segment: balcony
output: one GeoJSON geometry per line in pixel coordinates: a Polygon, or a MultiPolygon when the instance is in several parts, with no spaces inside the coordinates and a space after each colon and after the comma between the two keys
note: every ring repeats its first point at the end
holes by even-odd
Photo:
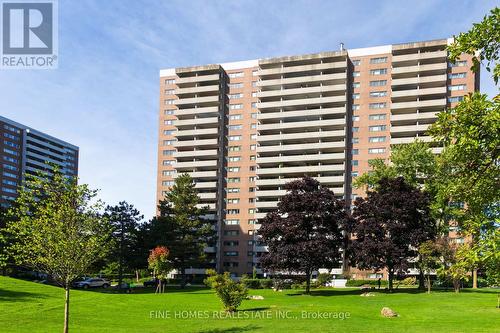
{"type": "Polygon", "coordinates": [[[297,84],[303,83],[304,84],[316,82],[328,81],[341,82],[347,80],[347,75],[345,71],[343,73],[315,75],[298,77],[277,79],[265,80],[258,81],[257,84],[258,87],[265,87],[278,85],[297,84]]]}
{"type": "Polygon", "coordinates": [[[318,165],[304,166],[292,167],[260,168],[257,169],[257,175],[273,175],[300,173],[305,174],[317,172],[344,171],[344,164],[338,164],[334,165],[318,165]]]}
{"type": "Polygon", "coordinates": [[[291,140],[302,139],[310,139],[315,138],[313,139],[328,138],[332,137],[335,138],[345,138],[345,130],[335,130],[333,131],[314,131],[298,133],[281,134],[265,135],[258,135],[257,140],[258,142],[279,141],[291,140]]]}
{"type": "Polygon", "coordinates": [[[218,92],[219,90],[219,85],[209,85],[207,86],[202,86],[183,88],[179,88],[175,89],[175,94],[178,95],[189,94],[193,94],[207,92],[218,92]]]}
{"type": "Polygon", "coordinates": [[[412,61],[428,59],[440,58],[444,61],[446,60],[447,56],[447,52],[445,51],[435,51],[433,52],[426,52],[409,54],[401,55],[396,55],[392,56],[392,63],[395,63],[408,61],[412,61]]]}
{"type": "Polygon", "coordinates": [[[182,174],[188,174],[193,178],[200,178],[217,179],[217,171],[213,170],[215,171],[178,171],[173,177],[173,178],[177,178],[178,177],[182,174]]]}
{"type": "Polygon", "coordinates": [[[445,95],[447,92],[446,87],[437,87],[435,88],[413,89],[404,90],[398,91],[393,91],[392,94],[392,98],[405,97],[413,96],[434,95],[445,95]]]}
{"type": "Polygon", "coordinates": [[[428,128],[431,125],[427,124],[421,124],[423,125],[418,125],[398,126],[391,126],[391,128],[390,132],[393,133],[410,133],[415,134],[418,132],[425,132],[428,128]]]}
{"type": "Polygon", "coordinates": [[[408,144],[413,142],[417,140],[417,139],[424,142],[432,142],[433,140],[433,138],[429,136],[420,136],[418,137],[413,137],[395,138],[391,138],[390,142],[392,144],[390,145],[397,144],[408,144]]]}
{"type": "Polygon", "coordinates": [[[219,118],[217,117],[209,117],[205,118],[197,118],[193,119],[177,120],[174,121],[174,125],[178,127],[185,126],[190,126],[202,124],[218,124],[219,122],[219,118]]]}
{"type": "Polygon", "coordinates": [[[258,131],[267,130],[277,130],[297,128],[307,128],[314,127],[318,128],[338,125],[345,126],[346,122],[344,118],[339,119],[322,120],[308,121],[286,122],[277,123],[265,124],[258,125],[258,131]]]}
{"type": "Polygon", "coordinates": [[[174,104],[177,105],[195,104],[208,103],[215,103],[219,102],[219,96],[217,95],[215,96],[196,97],[190,98],[186,98],[174,100],[174,104]]]}
{"type": "Polygon", "coordinates": [[[418,120],[432,120],[437,119],[437,116],[439,112],[420,112],[418,113],[411,113],[403,114],[391,115],[391,121],[399,121],[418,120]]]}
{"type": "Polygon", "coordinates": [[[210,146],[217,146],[218,144],[218,139],[202,139],[200,140],[195,140],[179,141],[175,141],[173,144],[174,147],[189,147],[210,146]]]}
{"type": "Polygon", "coordinates": [[[290,73],[307,72],[316,71],[320,71],[335,68],[347,68],[347,61],[343,61],[341,62],[326,63],[307,65],[291,66],[266,69],[261,69],[257,72],[260,77],[268,75],[272,75],[290,73]]]}
{"type": "Polygon", "coordinates": [[[447,77],[445,73],[441,75],[423,76],[407,78],[395,79],[392,80],[391,85],[394,86],[407,85],[411,85],[427,83],[435,83],[439,82],[445,85],[447,81],[447,77]]]}
{"type": "Polygon", "coordinates": [[[215,160],[202,160],[204,161],[199,161],[181,162],[177,162],[175,165],[175,169],[180,170],[178,169],[183,169],[190,168],[190,169],[198,167],[213,167],[217,166],[217,161],[215,160]]]}
{"type": "Polygon", "coordinates": [[[447,67],[447,63],[443,61],[443,63],[432,64],[422,65],[411,66],[397,67],[392,68],[392,75],[403,74],[412,73],[425,72],[442,71],[446,71],[447,67]]]}
{"type": "Polygon", "coordinates": [[[286,96],[299,95],[303,95],[313,93],[317,93],[337,91],[346,91],[346,84],[341,84],[339,85],[325,85],[319,86],[298,88],[290,89],[272,90],[262,91],[257,93],[257,97],[261,98],[266,97],[286,96]]]}
{"type": "Polygon", "coordinates": [[[342,161],[346,158],[344,153],[324,153],[322,154],[295,155],[287,156],[261,157],[257,157],[257,164],[260,166],[264,164],[271,164],[291,162],[322,161],[342,161]]]}
{"type": "Polygon", "coordinates": [[[419,109],[429,107],[437,107],[444,108],[446,105],[446,100],[444,97],[443,99],[427,100],[421,101],[399,102],[395,103],[397,102],[391,104],[391,110],[412,109],[419,109]]]}
{"type": "Polygon", "coordinates": [[[173,156],[177,158],[190,157],[203,157],[210,156],[217,157],[218,153],[218,149],[211,149],[209,150],[203,150],[183,151],[178,152],[180,151],[175,152],[173,156]]]}
{"type": "Polygon", "coordinates": [[[292,111],[275,112],[265,113],[258,113],[257,119],[261,120],[274,119],[289,118],[296,117],[317,116],[335,114],[346,114],[346,107],[338,107],[336,108],[327,108],[315,109],[292,111]]]}
{"type": "Polygon", "coordinates": [[[345,141],[340,141],[336,142],[322,142],[299,144],[287,144],[268,146],[257,146],[257,152],[283,152],[298,151],[317,150],[322,149],[341,148],[345,148],[345,141]]]}
{"type": "Polygon", "coordinates": [[[215,135],[218,134],[218,128],[209,128],[207,129],[196,129],[184,130],[180,130],[176,131],[174,135],[177,137],[192,136],[208,135],[213,134],[215,135]]]}
{"type": "Polygon", "coordinates": [[[287,107],[292,106],[315,105],[331,103],[346,103],[346,96],[344,95],[342,96],[321,97],[315,98],[307,98],[292,100],[288,100],[265,102],[257,103],[257,107],[261,109],[270,108],[287,107]]]}
{"type": "MultiPolygon", "coordinates": [[[[277,178],[275,179],[257,179],[256,181],[256,185],[259,186],[282,186],[291,181],[296,180],[301,178],[277,178]]],[[[331,184],[343,184],[345,180],[344,176],[327,176],[323,177],[312,177],[317,180],[322,184],[324,185],[331,184]]],[[[258,196],[260,192],[258,189],[257,194],[258,196]]]]}
{"type": "Polygon", "coordinates": [[[215,106],[216,107],[203,107],[184,109],[178,109],[174,110],[174,114],[178,117],[186,115],[191,115],[208,114],[212,113],[217,114],[219,113],[219,108],[215,106]]]}
{"type": "Polygon", "coordinates": [[[219,74],[211,74],[209,75],[202,75],[186,77],[182,77],[176,78],[176,83],[177,85],[187,83],[205,82],[212,81],[218,81],[219,79],[219,74]]]}

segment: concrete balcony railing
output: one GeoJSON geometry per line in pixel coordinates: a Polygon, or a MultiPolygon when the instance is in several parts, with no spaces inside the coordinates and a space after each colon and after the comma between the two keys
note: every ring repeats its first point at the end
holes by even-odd
{"type": "Polygon", "coordinates": [[[189,174],[192,178],[199,178],[216,179],[217,177],[217,171],[187,171],[177,170],[177,173],[172,177],[175,178],[176,178],[182,174],[187,173],[185,174],[189,174]]]}
{"type": "Polygon", "coordinates": [[[408,61],[423,60],[428,59],[441,58],[445,60],[447,56],[447,52],[445,51],[436,51],[432,52],[427,52],[417,53],[402,55],[396,55],[392,56],[392,63],[395,63],[408,61]]]}
{"type": "Polygon", "coordinates": [[[444,86],[445,84],[446,86],[447,78],[446,74],[440,74],[442,75],[423,76],[407,78],[395,79],[392,80],[391,85],[394,86],[405,85],[416,84],[431,83],[442,82],[444,86]]]}
{"type": "Polygon", "coordinates": [[[257,146],[257,152],[284,152],[295,151],[327,149],[336,148],[340,148],[344,149],[346,145],[344,141],[340,141],[336,142],[322,142],[299,144],[291,144],[287,145],[287,144],[267,146],[257,146]]]}
{"type": "Polygon", "coordinates": [[[253,250],[256,252],[266,252],[267,254],[268,250],[268,246],[254,246],[253,250]]]}
{"type": "Polygon", "coordinates": [[[417,140],[417,139],[424,142],[431,142],[433,141],[432,137],[428,136],[420,136],[418,137],[413,137],[395,138],[391,138],[390,143],[393,144],[406,144],[411,143],[417,140]]]}
{"type": "Polygon", "coordinates": [[[344,164],[338,164],[334,165],[315,165],[307,166],[291,167],[259,168],[257,170],[257,175],[289,174],[296,173],[310,173],[317,172],[340,171],[344,171],[344,164]]]}
{"type": "Polygon", "coordinates": [[[418,109],[428,107],[440,107],[444,108],[446,105],[446,99],[444,98],[442,99],[429,100],[421,101],[399,102],[395,102],[391,104],[391,109],[393,110],[404,109],[418,109]]]}
{"type": "Polygon", "coordinates": [[[201,199],[216,199],[216,195],[217,196],[215,192],[213,193],[198,193],[198,197],[201,199]]]}
{"type": "Polygon", "coordinates": [[[177,162],[175,165],[175,169],[179,170],[180,169],[191,168],[202,167],[206,167],[217,166],[217,160],[202,160],[204,161],[199,161],[181,162],[177,162]]]}
{"type": "Polygon", "coordinates": [[[217,157],[218,153],[218,149],[211,149],[209,150],[200,150],[175,152],[173,156],[177,158],[188,157],[203,157],[210,156],[217,157]]]}
{"type": "Polygon", "coordinates": [[[215,96],[194,97],[192,98],[185,98],[174,100],[174,104],[177,105],[195,104],[208,103],[215,103],[219,102],[219,96],[217,95],[215,96]]]}
{"type": "Polygon", "coordinates": [[[297,95],[301,95],[313,93],[317,93],[338,91],[342,91],[342,92],[346,91],[346,84],[339,84],[337,85],[326,85],[310,87],[298,88],[290,89],[272,90],[262,91],[257,93],[257,97],[261,98],[265,97],[288,96],[297,95]]]}
{"type": "Polygon", "coordinates": [[[214,113],[212,114],[219,114],[219,108],[216,106],[213,107],[203,107],[184,109],[180,109],[174,110],[174,116],[175,114],[178,118],[185,115],[189,115],[208,114],[214,113]]]}
{"type": "Polygon", "coordinates": [[[201,140],[195,140],[179,141],[175,141],[173,144],[174,147],[188,147],[209,146],[217,146],[218,144],[218,139],[203,139],[201,140]]]}
{"type": "Polygon", "coordinates": [[[256,208],[273,208],[277,207],[278,201],[257,201],[255,204],[256,208]]]}
{"type": "Polygon", "coordinates": [[[273,101],[257,103],[257,107],[261,109],[270,108],[287,107],[292,106],[315,105],[331,103],[346,103],[346,96],[345,95],[341,96],[320,97],[316,98],[307,98],[292,100],[273,101]]]}
{"type": "Polygon", "coordinates": [[[392,74],[395,75],[397,74],[414,73],[432,71],[437,71],[446,70],[447,68],[447,64],[448,63],[444,62],[442,63],[432,64],[422,65],[410,66],[396,67],[392,68],[392,74]]]}
{"type": "Polygon", "coordinates": [[[420,113],[399,114],[395,115],[391,115],[391,121],[397,121],[416,120],[423,120],[436,119],[438,114],[438,112],[418,112],[420,113]]]}
{"type": "Polygon", "coordinates": [[[391,126],[390,132],[393,133],[412,133],[423,132],[427,130],[429,128],[430,124],[423,124],[421,125],[416,125],[396,126],[391,126]]]}
{"type": "MultiPolygon", "coordinates": [[[[257,179],[256,181],[256,185],[259,186],[282,186],[291,181],[296,180],[301,178],[277,178],[275,179],[257,179]]],[[[331,184],[343,184],[345,180],[344,176],[327,176],[323,177],[312,177],[314,178],[324,185],[331,184]]],[[[259,189],[256,194],[260,193],[259,189]]]]}
{"type": "Polygon", "coordinates": [[[199,86],[195,87],[179,88],[175,89],[175,95],[191,94],[207,92],[218,92],[219,90],[219,85],[210,85],[206,86],[199,86]]]}
{"type": "Polygon", "coordinates": [[[301,139],[324,138],[345,138],[345,130],[335,130],[333,131],[316,131],[297,133],[282,134],[264,135],[257,135],[257,142],[277,141],[281,141],[301,139]]]}
{"type": "Polygon", "coordinates": [[[278,112],[262,113],[258,113],[257,119],[261,120],[286,118],[297,117],[316,116],[336,114],[346,114],[346,107],[338,107],[336,108],[326,108],[305,110],[289,111],[278,112]]]}
{"type": "Polygon", "coordinates": [[[218,81],[220,77],[219,78],[219,74],[212,74],[208,75],[201,75],[197,76],[185,77],[176,78],[176,84],[191,83],[201,82],[218,81]]]}
{"type": "Polygon", "coordinates": [[[445,95],[447,92],[446,87],[437,87],[435,88],[413,89],[404,90],[398,91],[393,91],[392,94],[392,98],[404,97],[413,96],[434,95],[445,95]]]}
{"type": "Polygon", "coordinates": [[[209,117],[205,118],[188,119],[182,120],[174,120],[174,125],[179,127],[182,126],[196,125],[203,124],[216,124],[216,126],[219,122],[219,118],[217,117],[209,117]]]}
{"type": "Polygon", "coordinates": [[[341,161],[345,160],[345,153],[325,153],[321,154],[295,155],[289,156],[285,156],[263,157],[257,157],[257,164],[260,166],[266,164],[271,164],[291,162],[319,161],[341,161]]]}
{"type": "Polygon", "coordinates": [[[259,87],[278,86],[290,84],[295,84],[304,83],[304,84],[316,82],[329,81],[339,82],[347,80],[347,72],[331,74],[316,75],[288,78],[277,79],[265,80],[261,80],[257,82],[257,86],[259,87]]]}
{"type": "Polygon", "coordinates": [[[198,189],[216,189],[217,187],[217,182],[198,182],[195,184],[195,188],[198,189]]]}
{"type": "Polygon", "coordinates": [[[326,63],[319,64],[305,65],[282,67],[266,69],[259,69],[258,74],[260,77],[268,75],[272,75],[290,73],[292,73],[318,71],[336,68],[347,68],[347,61],[340,62],[326,63]]]}
{"type": "Polygon", "coordinates": [[[201,209],[207,207],[208,207],[209,210],[215,210],[216,208],[216,203],[203,203],[196,205],[196,207],[201,209]]]}
{"type": "Polygon", "coordinates": [[[258,126],[258,131],[267,130],[279,130],[283,129],[304,128],[312,128],[310,127],[320,128],[330,126],[334,126],[338,125],[341,126],[345,126],[346,121],[343,117],[342,119],[317,120],[315,121],[305,121],[289,122],[266,124],[262,124],[258,126]]]}
{"type": "Polygon", "coordinates": [[[218,128],[210,128],[206,129],[197,129],[183,130],[179,130],[175,132],[175,136],[177,137],[190,136],[197,136],[201,135],[218,134],[218,128]]]}

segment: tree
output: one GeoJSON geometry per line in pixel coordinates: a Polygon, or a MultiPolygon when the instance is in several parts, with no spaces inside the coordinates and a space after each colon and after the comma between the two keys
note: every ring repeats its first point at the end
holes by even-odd
{"type": "Polygon", "coordinates": [[[11,212],[18,220],[8,224],[7,231],[15,240],[9,250],[19,264],[47,274],[65,289],[64,332],[68,332],[69,324],[70,286],[73,280],[87,272],[92,263],[106,256],[111,244],[111,233],[108,221],[100,214],[103,204],[99,200],[95,201],[96,191],[91,189],[86,185],[78,185],[76,179],[66,177],[56,168],[51,175],[47,173],[41,173],[36,176],[27,175],[24,185],[20,188],[16,204],[11,212]]]}
{"type": "Polygon", "coordinates": [[[167,278],[168,274],[172,269],[172,267],[169,259],[168,259],[170,250],[163,246],[159,246],[151,250],[150,254],[148,258],[148,265],[150,269],[153,269],[155,276],[158,280],[157,288],[155,293],[164,293],[165,286],[163,285],[163,281],[167,278]]]}
{"type": "Polygon", "coordinates": [[[438,244],[434,241],[430,240],[424,242],[420,245],[418,250],[419,258],[419,265],[420,271],[424,273],[426,277],[427,285],[427,292],[431,294],[431,281],[430,277],[431,271],[436,270],[439,266],[441,261],[441,255],[438,244]]]}
{"type": "Polygon", "coordinates": [[[454,287],[454,291],[458,293],[460,290],[462,280],[466,280],[470,277],[468,275],[473,264],[473,260],[467,257],[472,253],[469,248],[470,244],[463,244],[461,245],[453,242],[445,237],[436,244],[441,259],[439,267],[437,271],[438,276],[445,280],[451,281],[454,287]]]}
{"type": "Polygon", "coordinates": [[[208,276],[204,281],[205,284],[214,289],[217,295],[223,304],[224,308],[227,312],[235,312],[243,300],[247,297],[248,293],[247,289],[243,283],[232,280],[228,271],[222,274],[217,274],[215,270],[208,269],[206,273],[208,276]]]}
{"type": "MultiPolygon", "coordinates": [[[[481,259],[473,264],[473,287],[477,287],[477,266],[500,267],[498,256],[479,256],[475,254],[488,252],[488,248],[480,249],[477,245],[486,244],[500,244],[498,225],[500,190],[498,184],[500,180],[500,100],[498,95],[490,101],[487,96],[476,92],[467,96],[455,107],[439,114],[437,122],[431,127],[430,132],[435,139],[445,144],[441,166],[449,172],[448,179],[441,188],[439,196],[458,202],[465,203],[464,209],[456,211],[455,217],[464,235],[472,242],[469,257],[481,259]],[[492,222],[491,215],[498,216],[492,222]],[[491,237],[488,241],[485,237],[491,237]]],[[[473,60],[472,70],[477,73],[481,63],[487,62],[487,70],[493,73],[494,80],[497,84],[500,73],[499,55],[500,47],[498,41],[500,37],[500,8],[495,8],[480,23],[474,24],[470,31],[459,34],[448,48],[450,61],[456,61],[464,53],[471,55],[473,60]]]]}
{"type": "Polygon", "coordinates": [[[150,242],[155,245],[163,245],[168,247],[170,251],[170,258],[172,265],[180,274],[182,278],[181,287],[183,288],[186,283],[186,269],[192,267],[203,267],[206,261],[205,248],[214,241],[215,233],[212,221],[202,218],[206,213],[206,209],[199,208],[200,200],[192,178],[187,174],[183,174],[176,178],[175,182],[165,199],[161,201],[159,207],[160,215],[154,218],[149,226],[150,236],[150,242]]]}
{"type": "Polygon", "coordinates": [[[421,243],[436,236],[436,225],[430,213],[430,200],[428,194],[406,183],[402,177],[392,179],[384,178],[378,182],[377,191],[368,191],[366,199],[360,198],[355,199],[353,214],[354,220],[349,229],[353,234],[350,249],[351,258],[358,268],[379,270],[387,267],[389,278],[389,290],[393,289],[393,280],[396,273],[404,273],[409,267],[409,260],[417,256],[416,250],[421,243]]]}
{"type": "Polygon", "coordinates": [[[118,284],[121,289],[122,284],[124,268],[129,269],[138,268],[134,266],[135,262],[134,254],[138,244],[137,235],[138,226],[143,217],[138,210],[134,208],[134,206],[124,201],[115,206],[107,206],[105,216],[108,219],[113,231],[113,237],[115,241],[116,247],[111,253],[111,257],[118,259],[118,284]]]}
{"type": "Polygon", "coordinates": [[[343,236],[341,231],[349,216],[344,202],[335,198],[334,193],[309,176],[302,179],[290,182],[285,185],[287,193],[278,204],[277,210],[271,212],[263,219],[259,234],[268,247],[268,252],[261,259],[262,266],[269,270],[283,270],[298,273],[304,273],[306,277],[306,293],[310,293],[310,281],[312,272],[321,268],[337,268],[341,260],[341,254],[340,249],[344,242],[343,236]]]}

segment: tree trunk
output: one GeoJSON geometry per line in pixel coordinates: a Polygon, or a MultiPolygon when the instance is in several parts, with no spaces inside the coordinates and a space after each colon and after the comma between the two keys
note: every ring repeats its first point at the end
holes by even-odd
{"type": "Polygon", "coordinates": [[[459,293],[460,289],[460,280],[458,279],[454,279],[453,281],[454,291],[457,293],[459,293]]]}
{"type": "Polygon", "coordinates": [[[306,289],[305,293],[308,294],[310,294],[310,288],[311,272],[308,270],[306,270],[306,289]]]}
{"type": "Polygon", "coordinates": [[[418,276],[419,284],[418,289],[423,290],[425,289],[425,275],[423,270],[421,269],[419,269],[419,278],[418,276]]]}
{"type": "Polygon", "coordinates": [[[389,281],[388,282],[388,286],[389,292],[392,292],[393,290],[393,284],[394,272],[393,268],[389,267],[388,270],[388,277],[389,281]]]}
{"type": "Polygon", "coordinates": [[[69,329],[69,316],[70,290],[69,283],[66,283],[65,288],[65,299],[64,318],[64,326],[63,333],[68,333],[69,329]]]}
{"type": "Polygon", "coordinates": [[[137,284],[139,281],[139,271],[137,268],[135,271],[136,279],[137,284]]]}
{"type": "Polygon", "coordinates": [[[472,287],[473,289],[477,289],[478,288],[477,281],[477,269],[473,269],[472,275],[473,277],[473,283],[472,287]]]}
{"type": "Polygon", "coordinates": [[[427,293],[430,294],[431,292],[431,284],[430,273],[428,273],[427,276],[427,293]]]}

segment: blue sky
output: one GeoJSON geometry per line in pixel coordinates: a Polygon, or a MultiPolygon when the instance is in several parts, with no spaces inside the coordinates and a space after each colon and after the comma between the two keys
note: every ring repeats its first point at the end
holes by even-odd
{"type": "MultiPolygon", "coordinates": [[[[498,3],[494,1],[435,1],[431,0],[409,1],[321,1],[317,0],[293,1],[186,0],[182,1],[59,0],[59,68],[55,70],[21,71],[0,71],[0,114],[80,146],[80,180],[102,190],[101,198],[111,205],[125,199],[135,205],[149,218],[155,213],[156,160],[158,124],[159,70],[164,68],[252,59],[265,57],[336,50],[343,41],[347,48],[354,48],[448,37],[468,29],[498,3]]],[[[492,94],[497,90],[484,70],[482,76],[482,91],[492,94]]]]}

